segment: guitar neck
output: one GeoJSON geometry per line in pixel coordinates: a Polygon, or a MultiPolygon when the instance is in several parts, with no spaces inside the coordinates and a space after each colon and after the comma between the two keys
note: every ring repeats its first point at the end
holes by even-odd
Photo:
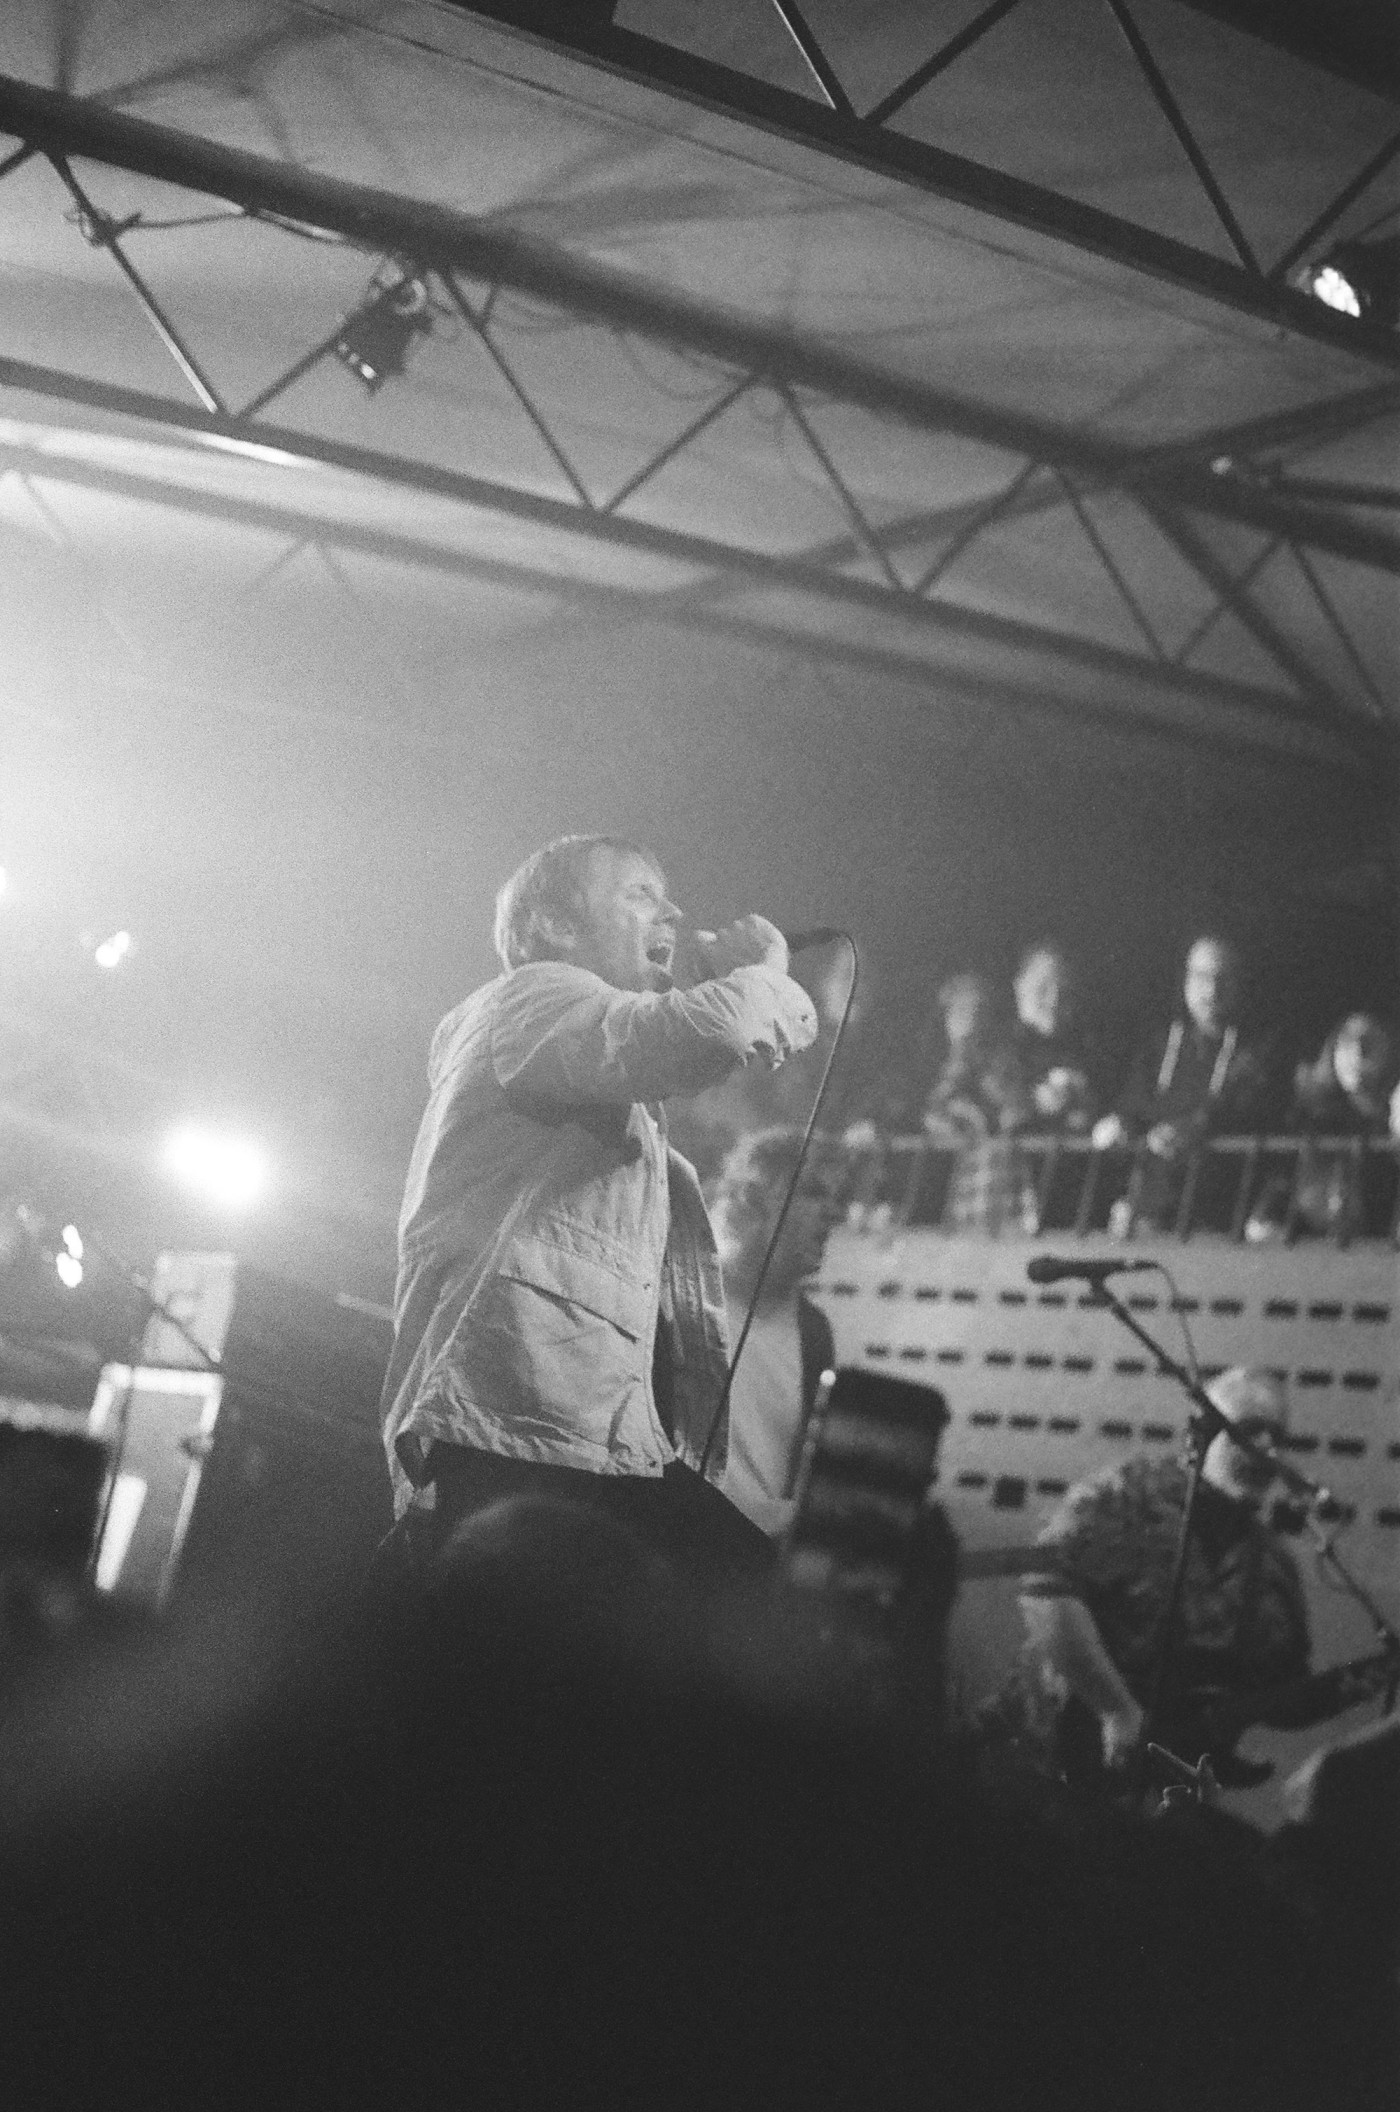
{"type": "MultiPolygon", "coordinates": [[[[1381,1691],[1388,1682],[1400,1675],[1400,1664],[1394,1651],[1381,1651],[1280,1684],[1211,1703],[1201,1712],[1200,1722],[1207,1744],[1229,1746],[1245,1729],[1280,1718],[1295,1718],[1295,1728],[1321,1720],[1381,1691]]],[[[1183,1697],[1183,1712],[1191,1711],[1190,1696],[1183,1697]]]]}

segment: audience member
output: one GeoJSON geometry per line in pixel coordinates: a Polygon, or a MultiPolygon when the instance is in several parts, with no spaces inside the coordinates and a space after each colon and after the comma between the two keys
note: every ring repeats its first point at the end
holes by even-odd
{"type": "MultiPolygon", "coordinates": [[[[1187,1168],[1198,1146],[1214,1133],[1256,1132],[1278,1116],[1268,1051],[1263,1043],[1247,1038],[1240,1019],[1242,958],[1236,944],[1209,932],[1194,939],[1185,957],[1181,1010],[1138,1052],[1117,1109],[1096,1122],[1091,1136],[1099,1151],[1132,1144],[1139,1154],[1128,1193],[1115,1208],[1114,1230],[1130,1230],[1138,1223],[1169,1230],[1175,1221],[1187,1168]]],[[[1198,1215],[1213,1223],[1222,1216],[1218,1196],[1206,1192],[1198,1197],[1198,1215]]]]}
{"type": "Polygon", "coordinates": [[[840,1214],[840,1178],[830,1178],[830,1153],[818,1148],[817,1162],[802,1175],[760,1287],[760,1273],[799,1156],[801,1131],[774,1127],[743,1140],[733,1148],[720,1173],[710,1206],[728,1298],[730,1340],[737,1345],[751,1302],[758,1301],[733,1377],[729,1407],[729,1450],[722,1491],[762,1529],[775,1534],[790,1521],[795,1476],[820,1374],[835,1361],[830,1323],[801,1287],[819,1266],[827,1235],[840,1214]]]}
{"type": "Polygon", "coordinates": [[[1292,1118],[1295,1129],[1321,1135],[1382,1137],[1392,1132],[1391,1099],[1400,1081],[1400,1056],[1392,1030],[1373,1014],[1358,1010],[1346,1016],[1327,1038],[1315,1061],[1300,1065],[1295,1073],[1292,1118]]]}
{"type": "Polygon", "coordinates": [[[941,1218],[949,1230],[994,1232],[1019,1221],[1021,1197],[1012,1135],[1019,1109],[1016,1075],[992,983],[980,974],[965,972],[950,977],[938,990],[947,1054],[923,1107],[922,1126],[930,1141],[956,1154],[941,1218]]]}
{"type": "Polygon", "coordinates": [[[1388,1228],[1396,1201],[1396,1167],[1392,1157],[1361,1151],[1362,1140],[1382,1140],[1392,1135],[1392,1095],[1397,1092],[1397,1049],[1392,1031],[1372,1014],[1357,1012],[1348,1015],[1328,1036],[1315,1060],[1298,1066],[1294,1080],[1290,1126],[1305,1139],[1289,1178],[1270,1181],[1251,1213],[1245,1235],[1254,1241],[1301,1233],[1347,1238],[1365,1232],[1380,1234],[1388,1228]]]}
{"type": "Polygon", "coordinates": [[[1043,941],[1029,947],[1022,955],[1013,980],[1015,1016],[1011,1037],[1017,1127],[1032,1131],[1077,1135],[1087,1133],[1094,1118],[1096,1102],[1091,1077],[1088,1043],[1078,1017],[1077,977],[1065,953],[1053,942],[1043,941]]]}

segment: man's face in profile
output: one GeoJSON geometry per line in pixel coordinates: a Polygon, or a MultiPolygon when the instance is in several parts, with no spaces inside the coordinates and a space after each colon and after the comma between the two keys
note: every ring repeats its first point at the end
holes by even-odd
{"type": "Polygon", "coordinates": [[[644,855],[599,845],[592,850],[567,957],[620,990],[643,991],[669,988],[679,909],[667,899],[664,876],[644,855]]]}

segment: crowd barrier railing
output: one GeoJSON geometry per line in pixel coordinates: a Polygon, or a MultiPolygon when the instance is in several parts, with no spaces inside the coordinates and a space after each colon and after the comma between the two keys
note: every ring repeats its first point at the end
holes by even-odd
{"type": "Polygon", "coordinates": [[[1202,1231],[1252,1245],[1322,1239],[1343,1247],[1360,1238],[1400,1244],[1400,1142],[1385,1137],[1268,1134],[1216,1136],[1171,1160],[1152,1154],[1144,1141],[1099,1151],[1087,1137],[1027,1133],[956,1146],[921,1134],[884,1136],[858,1143],[827,1139],[845,1158],[845,1202],[852,1224],[910,1226],[1021,1237],[1053,1232],[1130,1238],[1139,1232],[1185,1240],[1202,1231]]]}

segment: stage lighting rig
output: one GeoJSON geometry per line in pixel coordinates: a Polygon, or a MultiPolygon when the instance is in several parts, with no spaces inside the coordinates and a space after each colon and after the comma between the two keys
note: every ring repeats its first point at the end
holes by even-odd
{"type": "Polygon", "coordinates": [[[334,355],[374,393],[386,379],[404,373],[408,352],[416,337],[431,335],[438,314],[423,277],[406,271],[391,284],[372,289],[370,297],[347,319],[333,346],[334,355]]]}
{"type": "Polygon", "coordinates": [[[1301,275],[1302,289],[1338,312],[1393,330],[1400,321],[1400,234],[1381,239],[1344,241],[1334,246],[1324,257],[1305,266],[1301,275]]]}

